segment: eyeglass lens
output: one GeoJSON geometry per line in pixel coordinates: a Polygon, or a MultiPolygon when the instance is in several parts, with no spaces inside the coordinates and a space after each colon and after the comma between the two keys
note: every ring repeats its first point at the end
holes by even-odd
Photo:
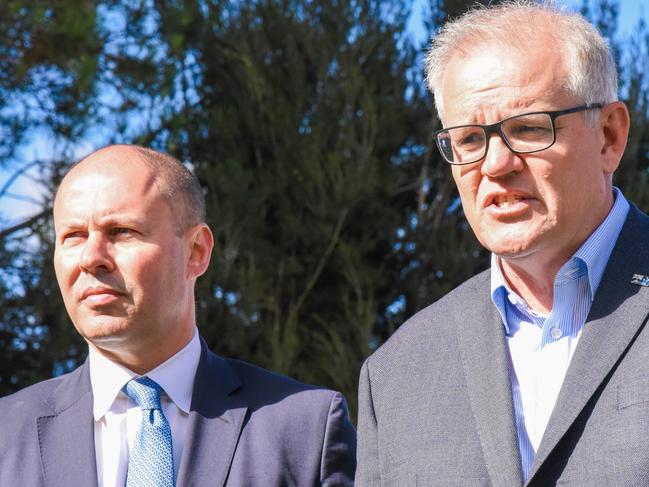
{"type": "MultiPolygon", "coordinates": [[[[511,150],[521,153],[540,151],[551,146],[554,140],[553,124],[550,115],[543,113],[537,114],[526,114],[501,121],[499,130],[497,125],[488,131],[498,131],[511,150]]],[[[443,131],[437,135],[438,145],[443,155],[448,161],[457,164],[473,162],[483,158],[486,152],[487,144],[487,130],[480,126],[463,126],[443,131]]]]}

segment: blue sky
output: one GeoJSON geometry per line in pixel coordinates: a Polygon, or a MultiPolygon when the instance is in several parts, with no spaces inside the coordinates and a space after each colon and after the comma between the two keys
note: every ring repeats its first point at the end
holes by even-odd
{"type": "MultiPolygon", "coordinates": [[[[16,183],[11,186],[10,195],[0,198],[0,229],[21,221],[35,212],[35,206],[28,199],[40,199],[39,194],[40,188],[28,177],[18,178],[16,183]]],[[[620,0],[619,35],[624,35],[630,33],[641,17],[649,22],[649,0],[620,0]]],[[[20,162],[26,162],[38,159],[48,159],[53,152],[52,142],[45,131],[34,131],[31,143],[20,149],[20,162]]],[[[414,0],[413,13],[409,25],[413,36],[420,45],[427,41],[421,24],[421,17],[424,11],[425,0],[414,0]]],[[[70,160],[76,160],[96,148],[90,140],[85,140],[78,145],[70,156],[70,160]]],[[[557,0],[557,3],[562,4],[571,9],[579,9],[584,0],[557,0]]],[[[11,173],[6,171],[0,171],[0,189],[5,184],[11,173]]],[[[591,5],[598,0],[590,0],[591,5]]],[[[95,142],[101,146],[101,141],[95,142]]]]}
{"type": "MultiPolygon", "coordinates": [[[[620,14],[619,23],[621,33],[628,33],[637,23],[641,16],[647,21],[649,18],[649,1],[645,0],[620,0],[620,14]]],[[[574,7],[578,9],[582,4],[582,0],[571,0],[566,2],[566,5],[574,7]]]]}
{"type": "MultiPolygon", "coordinates": [[[[619,31],[620,34],[628,34],[642,16],[647,22],[649,19],[649,0],[620,0],[619,31]]],[[[414,36],[417,41],[425,41],[425,35],[421,23],[421,15],[425,10],[426,0],[414,0],[413,14],[410,20],[410,28],[414,36]]],[[[562,5],[571,10],[579,10],[583,4],[583,0],[554,0],[558,5],[562,5]]],[[[589,0],[589,5],[595,5],[599,0],[589,0]]]]}

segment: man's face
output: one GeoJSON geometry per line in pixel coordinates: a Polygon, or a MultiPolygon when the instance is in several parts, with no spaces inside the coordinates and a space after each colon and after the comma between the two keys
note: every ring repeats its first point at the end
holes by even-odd
{"type": "MultiPolygon", "coordinates": [[[[487,154],[483,160],[464,166],[452,166],[453,176],[459,190],[465,214],[476,236],[485,247],[506,259],[539,258],[538,262],[556,264],[569,258],[605,217],[611,205],[610,169],[606,169],[601,156],[603,137],[601,129],[588,127],[582,113],[563,115],[556,119],[556,143],[545,151],[521,155],[512,153],[498,136],[491,136],[487,154]]],[[[466,124],[491,124],[510,116],[529,112],[559,110],[575,107],[583,103],[559,91],[565,80],[566,71],[561,59],[551,48],[536,47],[525,51],[497,46],[485,46],[474,50],[468,55],[454,55],[443,77],[442,94],[445,108],[444,127],[466,124]]]]}
{"type": "Polygon", "coordinates": [[[168,344],[187,341],[193,331],[193,283],[188,268],[189,246],[185,236],[179,236],[171,209],[160,194],[150,170],[127,149],[117,149],[90,157],[74,169],[64,180],[56,198],[54,209],[56,240],[54,260],[56,275],[67,310],[78,332],[96,348],[109,353],[137,351],[145,344],[156,349],[168,348],[168,344]]]}

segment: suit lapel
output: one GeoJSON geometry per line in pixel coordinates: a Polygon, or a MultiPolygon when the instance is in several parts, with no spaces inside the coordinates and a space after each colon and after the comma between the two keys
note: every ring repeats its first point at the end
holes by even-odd
{"type": "Polygon", "coordinates": [[[210,352],[203,340],[201,357],[195,380],[187,436],[179,470],[177,481],[178,487],[207,485],[214,486],[224,486],[244,422],[248,406],[236,395],[232,394],[241,386],[241,382],[232,367],[223,359],[210,352]]]}
{"type": "Polygon", "coordinates": [[[622,231],[610,258],[595,297],[591,310],[565,378],[530,473],[530,481],[576,419],[589,400],[604,381],[633,341],[639,330],[645,322],[649,313],[649,288],[630,283],[634,274],[649,275],[649,219],[632,206],[622,231]]]}
{"type": "Polygon", "coordinates": [[[36,417],[41,460],[46,487],[97,486],[97,476],[94,441],[93,402],[87,360],[81,367],[64,379],[59,387],[55,389],[45,402],[53,414],[36,417]]]}
{"type": "Polygon", "coordinates": [[[490,298],[489,288],[489,270],[471,281],[472,286],[462,296],[470,296],[471,303],[462,310],[463,323],[457,323],[458,339],[470,401],[478,431],[488,472],[494,487],[501,486],[505,487],[520,486],[523,482],[509,375],[509,353],[506,349],[504,329],[500,315],[490,298]]]}

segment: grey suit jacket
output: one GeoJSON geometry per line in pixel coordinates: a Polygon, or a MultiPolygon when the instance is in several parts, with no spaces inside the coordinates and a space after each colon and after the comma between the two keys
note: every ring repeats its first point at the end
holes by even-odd
{"type": "MultiPolygon", "coordinates": [[[[478,486],[511,487],[523,484],[508,370],[509,362],[502,320],[490,297],[489,271],[477,275],[434,304],[415,315],[366,361],[360,373],[357,486],[478,486]]],[[[632,206],[622,231],[609,260],[530,473],[528,486],[649,486],[649,327],[645,326],[649,315],[649,288],[631,282],[635,273],[649,276],[649,218],[632,206]]]]}
{"type": "MultiPolygon", "coordinates": [[[[177,481],[177,486],[352,486],[355,466],[355,432],[349,420],[345,401],[340,393],[305,385],[243,362],[224,359],[210,352],[203,342],[201,357],[195,380],[188,430],[177,481]]],[[[93,398],[87,362],[72,373],[37,384],[0,400],[0,487],[90,487],[98,485],[94,447],[93,398]]]]}

